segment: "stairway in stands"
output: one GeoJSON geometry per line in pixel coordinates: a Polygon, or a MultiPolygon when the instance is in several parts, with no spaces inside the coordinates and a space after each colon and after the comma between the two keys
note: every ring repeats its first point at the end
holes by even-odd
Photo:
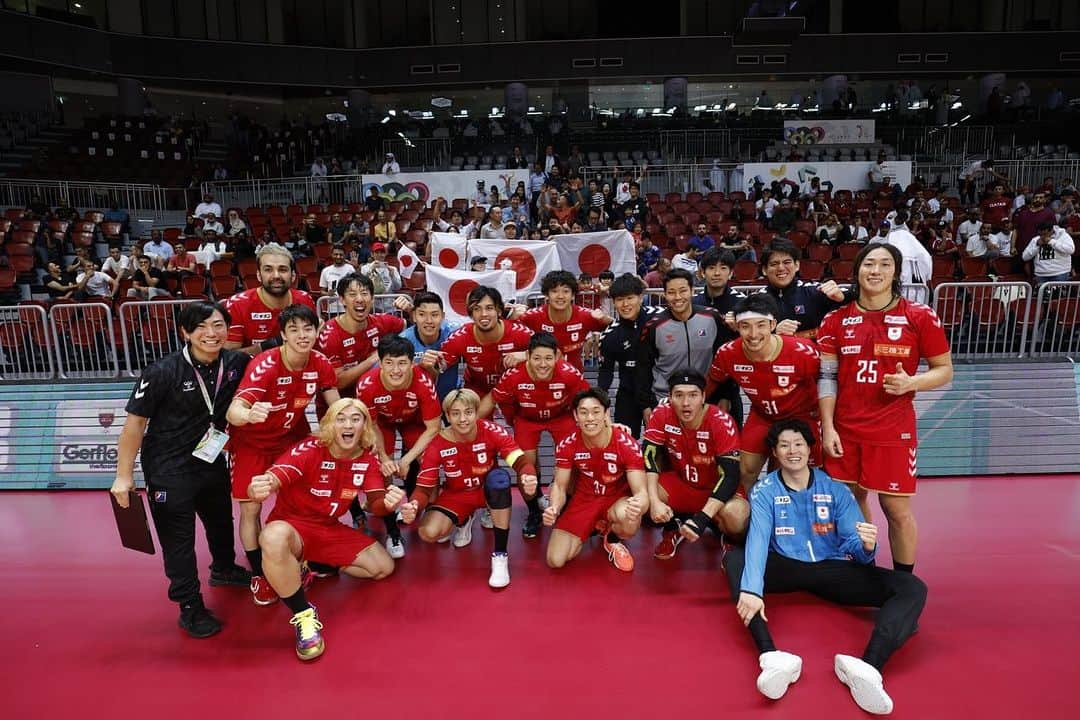
{"type": "Polygon", "coordinates": [[[22,169],[21,175],[35,177],[30,166],[34,158],[44,150],[56,155],[56,147],[63,148],[73,135],[75,130],[56,126],[48,128],[36,129],[30,126],[25,126],[16,129],[4,139],[10,139],[9,149],[3,149],[4,143],[0,140],[0,177],[7,177],[22,169]]]}

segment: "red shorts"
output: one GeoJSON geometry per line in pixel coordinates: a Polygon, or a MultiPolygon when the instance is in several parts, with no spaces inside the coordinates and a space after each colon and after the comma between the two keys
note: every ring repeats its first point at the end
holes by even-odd
{"type": "Polygon", "coordinates": [[[513,423],[513,434],[518,445],[524,450],[536,450],[539,446],[542,432],[546,430],[550,433],[554,446],[558,446],[561,441],[577,430],[572,414],[567,413],[545,421],[532,420],[521,417],[515,417],[513,423]]]}
{"type": "Polygon", "coordinates": [[[230,449],[230,460],[232,495],[234,499],[241,502],[250,501],[247,490],[253,477],[265,473],[281,455],[282,451],[269,452],[243,445],[233,445],[230,449]]]}
{"type": "Polygon", "coordinates": [[[471,514],[477,510],[487,507],[485,496],[482,487],[471,490],[441,490],[429,507],[429,511],[434,508],[440,508],[453,514],[459,525],[468,519],[471,514]]]}
{"type": "Polygon", "coordinates": [[[666,471],[659,474],[659,485],[667,492],[668,498],[666,502],[675,513],[695,513],[702,510],[711,495],[711,488],[695,487],[679,478],[679,474],[674,471],[666,471]]]}
{"type": "Polygon", "coordinates": [[[916,493],[917,472],[916,467],[917,445],[882,445],[878,443],[862,443],[849,439],[841,438],[844,454],[841,458],[826,457],[825,471],[836,480],[851,484],[856,484],[865,489],[888,495],[909,496],[916,493]]]}
{"type": "Polygon", "coordinates": [[[768,418],[751,409],[743,426],[740,437],[740,451],[767,456],[771,454],[766,444],[766,436],[771,425],[782,419],[797,419],[806,422],[810,427],[815,438],[815,442],[811,449],[810,465],[821,467],[823,462],[823,452],[820,421],[816,415],[810,415],[794,416],[790,418],[768,418]]]}
{"type": "Polygon", "coordinates": [[[272,511],[268,518],[268,523],[277,520],[285,521],[296,530],[303,542],[303,557],[307,560],[339,567],[351,566],[358,555],[377,541],[363,531],[354,529],[336,521],[312,520],[290,517],[272,511]]]}
{"type": "Polygon", "coordinates": [[[556,521],[554,528],[570,533],[583,541],[587,540],[595,529],[598,521],[605,518],[609,509],[620,499],[629,496],[628,490],[622,493],[614,493],[610,495],[596,496],[579,492],[571,498],[556,521]]]}
{"type": "Polygon", "coordinates": [[[402,455],[415,444],[425,429],[425,425],[407,424],[392,424],[380,422],[379,427],[383,437],[384,448],[389,456],[394,457],[396,444],[396,434],[400,433],[402,440],[402,455]]]}

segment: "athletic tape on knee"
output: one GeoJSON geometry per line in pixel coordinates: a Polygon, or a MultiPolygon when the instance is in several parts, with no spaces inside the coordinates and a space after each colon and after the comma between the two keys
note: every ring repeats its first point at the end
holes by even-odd
{"type": "Polygon", "coordinates": [[[490,509],[496,510],[511,508],[512,498],[510,489],[511,481],[509,472],[501,467],[490,470],[485,479],[484,488],[485,499],[490,509]]]}

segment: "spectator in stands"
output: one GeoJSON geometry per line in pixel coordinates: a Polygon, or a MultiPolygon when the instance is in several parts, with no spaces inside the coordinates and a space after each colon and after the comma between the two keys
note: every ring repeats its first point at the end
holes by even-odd
{"type": "Polygon", "coordinates": [[[482,239],[505,239],[503,223],[503,215],[501,209],[496,206],[492,206],[488,214],[488,221],[481,226],[479,237],[482,239]]]}
{"type": "Polygon", "coordinates": [[[929,245],[932,255],[948,257],[958,260],[960,256],[960,247],[956,242],[950,225],[944,221],[939,221],[929,245]]]}
{"type": "Polygon", "coordinates": [[[1012,206],[1014,214],[1027,203],[1027,200],[1030,195],[1031,191],[1030,187],[1027,185],[1021,185],[1014,197],[1012,206]]]}
{"type": "Polygon", "coordinates": [[[508,222],[503,225],[504,238],[507,240],[514,240],[518,239],[518,232],[517,225],[512,222],[508,222]]]}
{"type": "Polygon", "coordinates": [[[71,274],[62,269],[56,262],[49,262],[47,265],[47,273],[43,279],[46,290],[51,298],[55,300],[59,298],[71,299],[79,288],[79,285],[73,281],[71,274]]]}
{"type": "Polygon", "coordinates": [[[325,235],[325,241],[337,245],[343,243],[348,227],[344,222],[340,213],[333,213],[331,217],[331,224],[326,228],[325,235]]]}
{"type": "Polygon", "coordinates": [[[169,260],[167,266],[167,274],[173,274],[177,277],[181,278],[186,276],[195,274],[197,271],[197,260],[194,255],[188,252],[183,242],[177,242],[174,246],[174,254],[169,260]]]}
{"type": "Polygon", "coordinates": [[[717,244],[717,248],[732,252],[738,260],[747,260],[757,262],[756,251],[748,240],[740,236],[739,228],[734,223],[728,226],[727,231],[717,244]]]}
{"type": "Polygon", "coordinates": [[[1054,213],[1047,205],[1047,193],[1042,190],[1037,190],[1030,196],[1030,201],[1016,212],[1013,219],[1017,234],[1017,243],[1013,246],[1027,248],[1030,242],[1038,235],[1040,226],[1048,223],[1052,225],[1056,219],[1054,213]]]}
{"type": "Polygon", "coordinates": [[[689,238],[689,245],[695,248],[699,253],[703,253],[715,246],[715,242],[708,233],[708,224],[705,222],[699,222],[696,226],[695,234],[689,238]]]}
{"type": "Polygon", "coordinates": [[[284,245],[294,257],[306,256],[310,256],[313,251],[311,246],[305,236],[298,229],[294,228],[290,230],[288,238],[285,240],[284,245]]]}
{"type": "Polygon", "coordinates": [[[661,256],[661,250],[653,244],[651,237],[648,233],[643,233],[640,240],[636,245],[637,263],[638,276],[644,276],[649,272],[654,269],[657,262],[661,256]]]}
{"type": "Polygon", "coordinates": [[[966,212],[966,219],[957,227],[957,235],[958,241],[962,246],[966,246],[972,236],[976,236],[982,224],[979,218],[979,209],[975,206],[970,206],[966,212]]]}
{"type": "Polygon", "coordinates": [[[514,146],[512,154],[509,159],[507,164],[509,169],[528,169],[529,165],[527,159],[523,153],[520,146],[514,146]]]}
{"type": "Polygon", "coordinates": [[[571,203],[570,195],[564,194],[559,194],[557,203],[551,212],[553,217],[557,220],[564,233],[569,231],[570,225],[576,215],[576,209],[571,203]]]}
{"type": "Polygon", "coordinates": [[[552,145],[547,145],[545,149],[543,161],[543,170],[546,174],[551,175],[553,168],[558,168],[560,161],[552,145]]]}
{"type": "Polygon", "coordinates": [[[601,219],[602,207],[590,207],[587,212],[585,225],[583,227],[583,232],[600,232],[608,230],[606,225],[601,219]]]}
{"type": "Polygon", "coordinates": [[[387,206],[386,200],[379,193],[379,188],[373,185],[369,189],[368,195],[364,202],[365,208],[370,211],[376,213],[383,210],[386,210],[387,206]]]}
{"type": "Polygon", "coordinates": [[[339,280],[347,275],[354,273],[355,269],[351,264],[347,263],[344,248],[336,245],[331,252],[331,264],[325,267],[321,272],[318,284],[320,291],[326,295],[336,295],[336,287],[339,280]]]}
{"type": "MultiPolygon", "coordinates": [[[[250,230],[236,209],[229,209],[227,216],[227,225],[224,230],[224,234],[229,237],[234,237],[242,232],[246,233],[250,230]]],[[[208,231],[208,227],[204,224],[203,231],[204,235],[208,231]]],[[[216,227],[211,229],[217,230],[216,227]]]]}
{"type": "Polygon", "coordinates": [[[115,246],[109,248],[109,255],[105,260],[102,266],[102,271],[107,273],[116,278],[121,279],[128,277],[132,274],[131,259],[127,256],[122,255],[120,248],[115,246]]]}
{"type": "Polygon", "coordinates": [[[82,261],[79,274],[76,278],[77,287],[74,293],[75,298],[82,301],[97,298],[110,298],[114,297],[119,287],[119,281],[98,270],[92,261],[87,259],[82,261]]]}
{"type": "Polygon", "coordinates": [[[767,226],[771,226],[771,222],[775,211],[779,204],[776,199],[772,197],[772,190],[767,188],[761,191],[761,198],[755,202],[756,218],[767,226]]]}
{"type": "Polygon", "coordinates": [[[202,225],[202,221],[194,216],[194,214],[188,214],[185,223],[182,234],[187,237],[197,236],[200,233],[202,225]]]}
{"type": "Polygon", "coordinates": [[[644,275],[644,280],[648,288],[662,288],[664,284],[665,279],[672,268],[672,261],[665,257],[661,256],[657,261],[654,268],[644,275]]]}
{"type": "Polygon", "coordinates": [[[344,235],[344,240],[353,244],[370,244],[370,226],[361,213],[354,213],[344,235]]]}
{"type": "Polygon", "coordinates": [[[987,261],[995,259],[999,254],[999,250],[992,231],[992,227],[987,223],[983,223],[976,234],[970,235],[965,247],[966,255],[972,258],[987,261]]]}
{"type": "Polygon", "coordinates": [[[454,208],[450,212],[448,221],[439,216],[435,218],[433,225],[438,231],[445,232],[462,232],[463,226],[463,214],[461,210],[454,208]]]}
{"type": "MultiPolygon", "coordinates": [[[[701,289],[696,292],[693,299],[695,304],[708,306],[717,310],[726,320],[730,320],[729,325],[734,324],[734,316],[729,317],[738,301],[746,297],[730,286],[731,275],[736,261],[733,253],[725,249],[714,247],[704,252],[700,257],[698,265],[700,278],[703,282],[701,289]]],[[[733,339],[738,335],[732,331],[727,339],[733,339]]]]}
{"type": "Polygon", "coordinates": [[[160,230],[155,229],[151,231],[151,239],[143,245],[143,252],[144,254],[153,256],[152,263],[156,268],[164,268],[173,254],[173,246],[166,242],[160,230]]]}
{"type": "Polygon", "coordinates": [[[923,283],[930,281],[932,270],[932,258],[926,249],[910,231],[907,226],[908,216],[906,210],[900,210],[895,217],[896,223],[892,228],[888,236],[887,242],[900,250],[904,260],[900,275],[902,284],[923,283]]]}
{"type": "Polygon", "coordinates": [[[843,225],[838,240],[839,244],[849,243],[864,244],[869,241],[869,232],[865,226],[865,222],[862,216],[856,215],[851,217],[851,222],[843,225]]]}
{"type": "Polygon", "coordinates": [[[818,227],[817,240],[823,244],[834,245],[838,243],[842,227],[836,215],[831,213],[826,218],[825,223],[818,227]]]}
{"type": "Polygon", "coordinates": [[[523,228],[528,226],[529,222],[529,214],[518,195],[515,194],[510,197],[509,206],[502,209],[502,218],[504,223],[512,222],[523,228]]]}
{"type": "Polygon", "coordinates": [[[530,195],[530,203],[534,219],[538,218],[538,214],[540,206],[539,201],[545,185],[547,182],[547,174],[542,163],[537,162],[529,176],[528,184],[528,188],[530,195]]]}
{"type": "Polygon", "coordinates": [[[375,242],[381,242],[388,246],[397,239],[397,231],[395,223],[388,220],[387,216],[385,211],[381,210],[376,213],[376,222],[373,229],[372,237],[375,242]]]}
{"type": "Polygon", "coordinates": [[[1004,195],[1005,185],[998,181],[991,188],[990,194],[980,204],[982,223],[992,226],[998,226],[1003,218],[1011,214],[1011,200],[1004,195]]]}
{"type": "Polygon", "coordinates": [[[481,207],[486,210],[491,203],[489,194],[486,189],[486,184],[484,180],[476,180],[476,190],[471,199],[472,205],[481,207]]]}
{"type": "Polygon", "coordinates": [[[699,264],[698,259],[700,252],[692,244],[686,248],[685,252],[674,255],[671,261],[673,268],[685,270],[695,277],[697,276],[699,264]]]}
{"type": "Polygon", "coordinates": [[[798,218],[796,209],[789,198],[785,197],[780,200],[779,205],[774,212],[772,222],[771,228],[781,234],[785,234],[792,230],[796,221],[798,218]]]}
{"type": "Polygon", "coordinates": [[[53,217],[58,220],[72,222],[78,220],[78,212],[69,205],[69,200],[65,197],[60,197],[58,206],[53,213],[53,217]]]}
{"type": "MultiPolygon", "coordinates": [[[[1059,198],[1051,203],[1050,207],[1057,216],[1056,220],[1059,224],[1063,224],[1066,218],[1076,212],[1076,192],[1075,188],[1069,187],[1063,187],[1060,192],[1059,198]]],[[[1063,185],[1066,181],[1071,184],[1071,180],[1067,181],[1063,180],[1063,185]]]]}
{"type": "Polygon", "coordinates": [[[139,258],[138,267],[132,275],[133,287],[127,291],[127,297],[145,300],[160,296],[168,296],[169,294],[165,288],[165,275],[161,269],[153,267],[148,257],[144,256],[139,258]]]}
{"type": "Polygon", "coordinates": [[[49,212],[49,208],[43,201],[39,195],[32,195],[30,201],[25,209],[31,214],[32,219],[46,219],[49,212]]]}
{"type": "Polygon", "coordinates": [[[470,259],[469,266],[470,271],[475,272],[481,272],[485,271],[488,258],[484,256],[475,256],[470,259]]]}
{"type": "MultiPolygon", "coordinates": [[[[976,203],[977,185],[977,179],[988,174],[1003,182],[1008,179],[994,170],[994,163],[992,159],[971,162],[960,174],[960,191],[961,201],[970,205],[976,203]]],[[[997,94],[997,87],[993,90],[997,94]]]]}
{"type": "Polygon", "coordinates": [[[381,169],[382,174],[392,176],[401,172],[401,168],[394,154],[395,153],[386,153],[385,159],[381,169]]]}
{"type": "MultiPolygon", "coordinates": [[[[376,296],[389,294],[398,292],[402,286],[402,280],[397,268],[390,265],[386,262],[387,252],[387,246],[381,242],[374,242],[371,249],[372,255],[371,261],[360,268],[360,273],[371,278],[375,291],[376,296]]],[[[394,298],[379,298],[375,304],[375,312],[392,312],[394,308],[394,298]]]]}
{"type": "Polygon", "coordinates": [[[558,192],[562,192],[566,184],[565,180],[561,173],[560,165],[556,165],[548,171],[548,177],[547,182],[549,186],[558,192]]]}
{"type": "Polygon", "coordinates": [[[196,218],[205,219],[208,215],[212,214],[216,217],[222,217],[222,207],[214,199],[212,194],[206,193],[203,197],[203,202],[197,205],[193,214],[196,218]]]}
{"type": "Polygon", "coordinates": [[[300,232],[309,248],[326,240],[326,231],[317,224],[317,219],[315,215],[310,213],[305,216],[300,232]]]}
{"type": "Polygon", "coordinates": [[[195,232],[197,236],[203,236],[208,230],[212,230],[220,236],[225,234],[225,228],[223,224],[217,220],[216,216],[212,213],[208,213],[201,228],[195,232]]]}
{"type": "Polygon", "coordinates": [[[72,263],[64,267],[64,271],[73,277],[81,271],[84,263],[88,260],[93,261],[89,255],[88,249],[84,247],[75,247],[72,263]]]}
{"type": "Polygon", "coordinates": [[[645,198],[640,195],[640,187],[639,182],[630,182],[629,189],[630,196],[622,206],[624,211],[629,209],[637,222],[643,224],[646,222],[648,213],[648,204],[645,198]]]}
{"type": "Polygon", "coordinates": [[[103,220],[106,222],[118,222],[121,226],[121,233],[125,234],[129,232],[129,228],[130,217],[127,211],[119,208],[118,202],[114,200],[110,202],[110,208],[104,213],[103,220]]]}
{"type": "MultiPolygon", "coordinates": [[[[203,241],[200,245],[197,252],[207,267],[216,260],[224,259],[228,260],[234,258],[234,253],[229,251],[228,243],[223,239],[219,238],[215,232],[211,231],[204,235],[203,241]]],[[[266,242],[276,242],[276,238],[271,237],[266,242]]]]}
{"type": "Polygon", "coordinates": [[[1030,240],[1023,252],[1022,257],[1025,262],[1034,260],[1034,272],[1037,288],[1048,282],[1063,282],[1069,280],[1072,268],[1072,257],[1075,252],[1075,244],[1072,237],[1065,229],[1048,222],[1043,222],[1037,228],[1038,235],[1030,240]]]}

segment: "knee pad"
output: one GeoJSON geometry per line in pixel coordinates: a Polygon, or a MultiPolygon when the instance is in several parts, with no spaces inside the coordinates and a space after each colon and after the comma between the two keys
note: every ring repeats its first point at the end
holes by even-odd
{"type": "Polygon", "coordinates": [[[485,499],[489,507],[494,510],[511,508],[512,498],[510,489],[511,481],[509,472],[503,468],[494,468],[486,475],[484,486],[485,499]]]}

